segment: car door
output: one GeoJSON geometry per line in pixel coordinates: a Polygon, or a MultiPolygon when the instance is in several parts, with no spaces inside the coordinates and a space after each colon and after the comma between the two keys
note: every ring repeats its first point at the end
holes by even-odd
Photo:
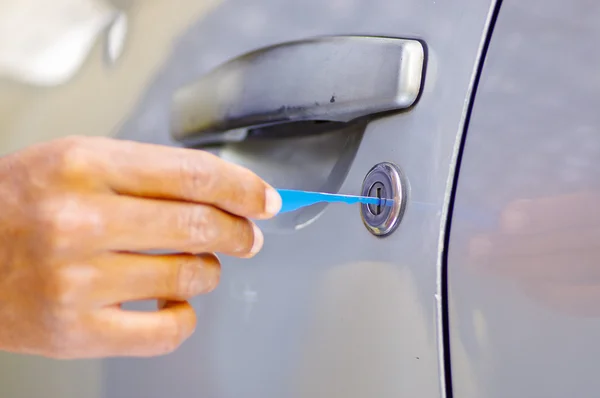
{"type": "MultiPolygon", "coordinates": [[[[216,111],[210,114],[215,125],[244,130],[224,144],[222,130],[217,133],[218,146],[194,143],[194,148],[214,151],[222,157],[252,169],[276,187],[359,194],[369,170],[385,161],[397,166],[402,186],[402,218],[385,238],[364,219],[368,208],[343,205],[317,206],[282,215],[261,224],[267,236],[263,251],[250,261],[224,258],[221,284],[213,294],[192,300],[200,319],[195,334],[174,354],[157,358],[62,362],[4,354],[0,358],[2,395],[14,397],[214,397],[401,396],[446,397],[445,312],[442,265],[448,197],[451,190],[458,146],[495,4],[494,0],[445,2],[438,0],[337,0],[333,1],[237,0],[201,3],[181,0],[173,2],[145,2],[111,5],[110,30],[97,29],[100,35],[74,73],[59,84],[24,80],[22,74],[11,73],[2,83],[12,99],[3,100],[16,110],[4,116],[3,151],[15,150],[33,142],[69,134],[113,135],[118,138],[176,146],[188,145],[179,140],[189,130],[176,123],[182,108],[174,94],[200,80],[215,95],[216,111]],[[418,70],[388,67],[391,54],[405,60],[407,42],[424,53],[418,70]],[[412,101],[389,95],[389,86],[402,95],[405,81],[419,77],[412,101]],[[306,99],[306,91],[320,93],[309,107],[312,113],[300,112],[295,106],[306,99]],[[274,120],[279,125],[251,130],[245,129],[252,123],[267,124],[274,120]],[[239,114],[218,111],[223,108],[241,110],[239,114]],[[325,97],[323,87],[336,89],[325,97]],[[382,92],[387,103],[376,102],[382,92]]],[[[199,106],[183,113],[192,119],[214,105],[200,89],[199,106]]],[[[145,308],[149,302],[132,305],[145,308]]]]}
{"type": "Polygon", "coordinates": [[[504,0],[494,28],[466,136],[455,197],[448,256],[449,329],[454,394],[461,397],[588,397],[599,395],[600,383],[596,369],[600,350],[596,340],[600,332],[599,289],[599,224],[600,120],[598,110],[600,57],[598,51],[600,4],[589,1],[527,1],[504,0]],[[475,385],[471,390],[463,390],[465,380],[475,385]]]}

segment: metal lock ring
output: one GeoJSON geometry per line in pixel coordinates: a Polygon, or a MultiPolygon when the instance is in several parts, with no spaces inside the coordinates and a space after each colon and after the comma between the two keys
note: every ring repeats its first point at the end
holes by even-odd
{"type": "Polygon", "coordinates": [[[371,168],[365,177],[362,187],[362,196],[375,196],[374,191],[375,187],[380,188],[381,197],[393,201],[392,205],[383,205],[375,211],[373,205],[361,204],[360,210],[362,220],[365,226],[373,235],[381,237],[386,236],[394,232],[400,223],[406,206],[406,191],[404,177],[399,167],[392,163],[388,162],[384,162],[378,164],[371,168]]]}

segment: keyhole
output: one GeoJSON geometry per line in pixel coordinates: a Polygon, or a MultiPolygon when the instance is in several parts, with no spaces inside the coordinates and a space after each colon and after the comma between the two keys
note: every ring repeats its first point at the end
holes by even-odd
{"type": "MultiPolygon", "coordinates": [[[[369,191],[369,196],[376,197],[380,199],[385,198],[385,189],[384,185],[380,182],[375,182],[369,191]]],[[[378,205],[370,204],[368,205],[369,211],[374,215],[380,215],[382,212],[382,208],[381,203],[377,204],[378,205]]]]}

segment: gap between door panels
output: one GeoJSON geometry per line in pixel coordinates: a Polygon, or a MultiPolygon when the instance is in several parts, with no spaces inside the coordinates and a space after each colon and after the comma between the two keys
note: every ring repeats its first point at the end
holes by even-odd
{"type": "Polygon", "coordinates": [[[456,192],[460,171],[461,162],[472,112],[487,54],[493,33],[501,8],[502,0],[495,0],[487,24],[487,30],[481,44],[476,67],[473,76],[472,87],[464,118],[461,134],[455,159],[455,165],[448,202],[446,221],[443,238],[443,251],[441,255],[440,279],[441,297],[441,344],[442,351],[441,355],[442,381],[442,398],[453,398],[450,337],[448,286],[448,250],[456,192]]]}

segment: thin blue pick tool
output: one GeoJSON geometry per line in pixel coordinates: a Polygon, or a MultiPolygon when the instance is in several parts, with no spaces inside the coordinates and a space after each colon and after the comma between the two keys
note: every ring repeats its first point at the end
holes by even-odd
{"type": "Polygon", "coordinates": [[[393,206],[393,200],[389,199],[382,199],[374,197],[347,195],[342,195],[318,192],[282,189],[277,189],[282,199],[282,207],[279,213],[284,213],[294,211],[304,207],[323,202],[330,203],[339,203],[354,204],[358,203],[385,206],[393,206]]]}

